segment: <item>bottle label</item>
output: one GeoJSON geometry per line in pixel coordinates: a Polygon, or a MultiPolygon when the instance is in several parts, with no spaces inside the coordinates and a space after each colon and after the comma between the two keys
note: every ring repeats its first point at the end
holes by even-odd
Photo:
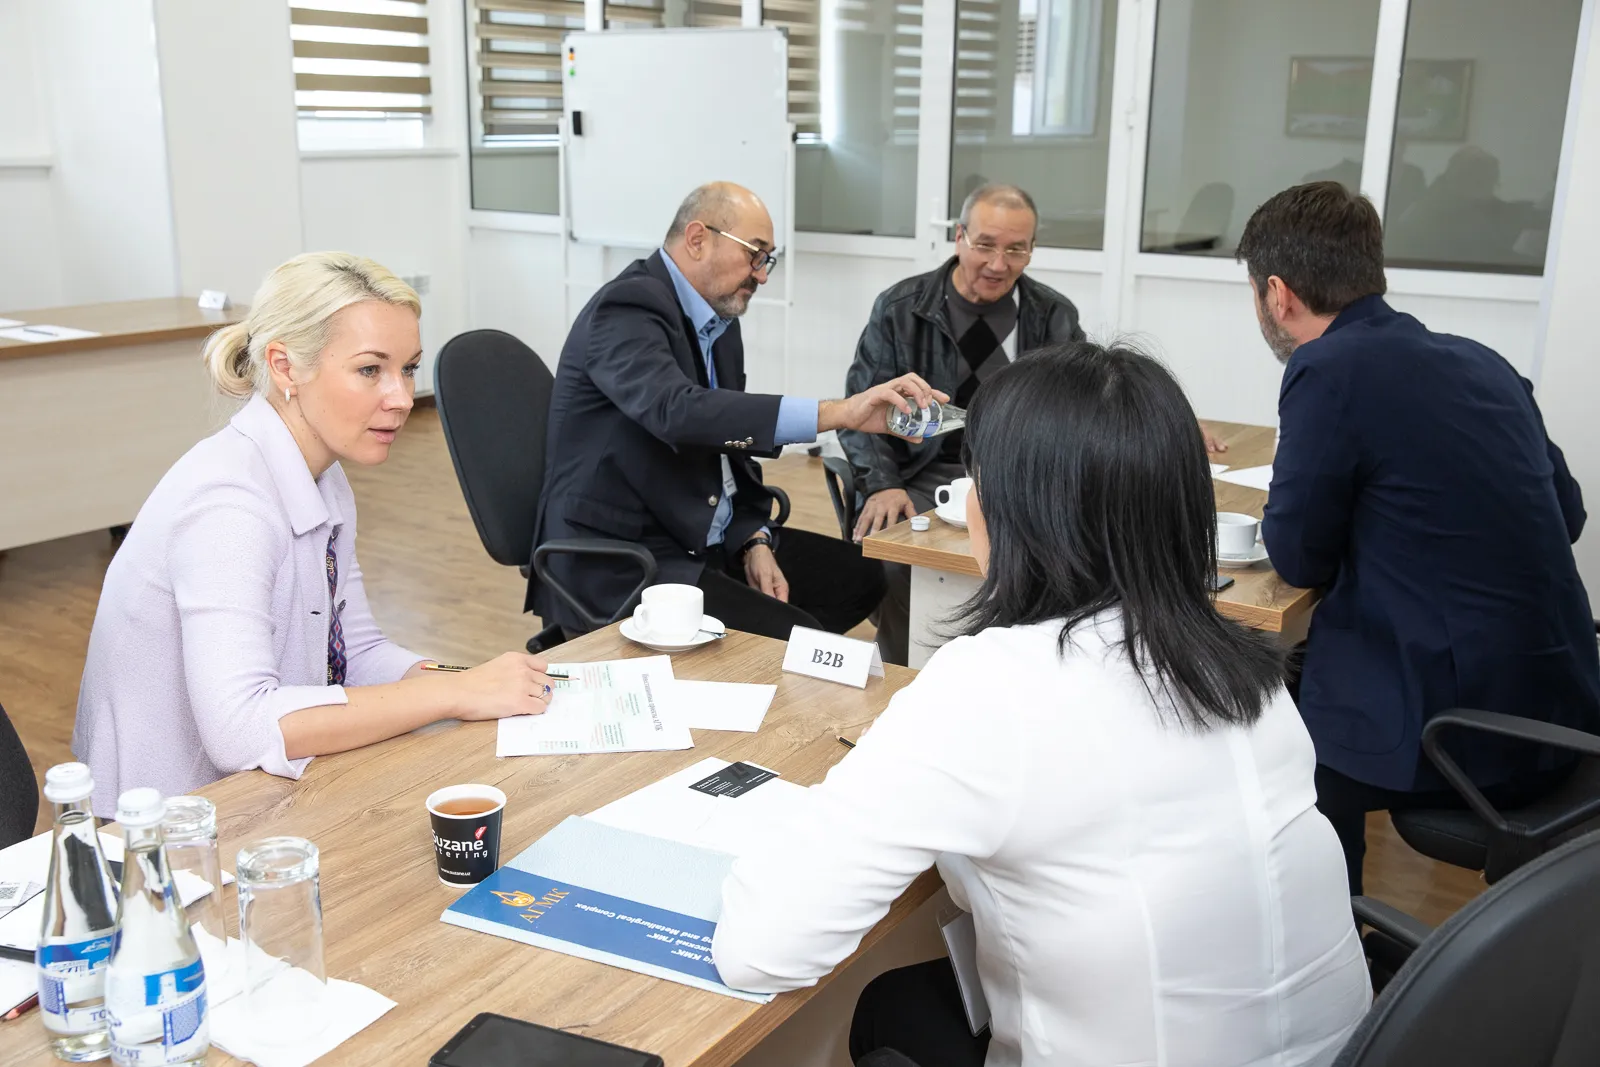
{"type": "Polygon", "coordinates": [[[115,933],[69,943],[42,943],[36,951],[40,1004],[43,1024],[49,1031],[59,1034],[82,1034],[104,1029],[108,1023],[103,1001],[105,973],[116,942],[115,933]]]}
{"type": "Polygon", "coordinates": [[[110,1020],[113,1054],[117,1062],[135,1067],[157,1067],[192,1060],[204,1054],[209,1045],[205,980],[202,960],[198,960],[184,967],[144,976],[142,981],[144,1010],[135,1009],[126,1019],[114,1016],[110,1020]]]}

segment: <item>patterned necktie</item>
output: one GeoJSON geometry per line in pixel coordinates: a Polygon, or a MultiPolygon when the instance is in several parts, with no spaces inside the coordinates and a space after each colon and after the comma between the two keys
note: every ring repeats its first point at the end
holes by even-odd
{"type": "Polygon", "coordinates": [[[334,603],[337,595],[337,561],[335,553],[336,529],[329,537],[325,559],[331,606],[327,661],[327,685],[344,685],[347,665],[341,618],[343,603],[334,603]]]}

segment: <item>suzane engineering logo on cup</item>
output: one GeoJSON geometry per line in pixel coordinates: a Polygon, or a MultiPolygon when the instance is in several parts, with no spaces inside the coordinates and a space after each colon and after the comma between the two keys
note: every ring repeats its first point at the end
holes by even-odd
{"type": "Polygon", "coordinates": [[[497,869],[505,794],[495,787],[478,784],[463,784],[444,788],[431,793],[426,802],[429,815],[439,878],[444,885],[459,888],[474,885],[484,880],[497,869]]]}

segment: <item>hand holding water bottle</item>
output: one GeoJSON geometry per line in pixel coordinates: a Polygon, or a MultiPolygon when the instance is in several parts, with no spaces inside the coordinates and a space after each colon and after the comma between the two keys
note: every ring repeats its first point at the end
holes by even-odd
{"type": "Polygon", "coordinates": [[[824,401],[818,407],[818,432],[841,429],[850,429],[873,433],[892,432],[919,440],[921,435],[901,431],[920,427],[926,420],[922,413],[949,399],[948,395],[932,387],[917,374],[906,374],[845,399],[824,401]]]}

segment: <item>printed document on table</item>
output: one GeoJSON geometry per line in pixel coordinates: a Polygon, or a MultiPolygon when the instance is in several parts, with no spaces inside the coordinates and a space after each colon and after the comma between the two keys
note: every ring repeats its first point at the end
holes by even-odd
{"type": "Polygon", "coordinates": [[[1216,479],[1266,492],[1269,491],[1273,472],[1273,468],[1270,464],[1256,467],[1234,469],[1215,475],[1216,479]]]}
{"type": "Polygon", "coordinates": [[[8,340],[37,343],[96,337],[101,335],[97,332],[68,327],[40,324],[42,325],[19,325],[15,327],[0,329],[0,336],[8,340]]]}
{"type": "Polygon", "coordinates": [[[676,719],[665,692],[674,683],[671,662],[667,655],[637,659],[549,665],[550,673],[570,675],[572,680],[557,682],[549,710],[543,714],[499,719],[497,738],[497,757],[688,749],[694,745],[689,730],[676,719]]]}

